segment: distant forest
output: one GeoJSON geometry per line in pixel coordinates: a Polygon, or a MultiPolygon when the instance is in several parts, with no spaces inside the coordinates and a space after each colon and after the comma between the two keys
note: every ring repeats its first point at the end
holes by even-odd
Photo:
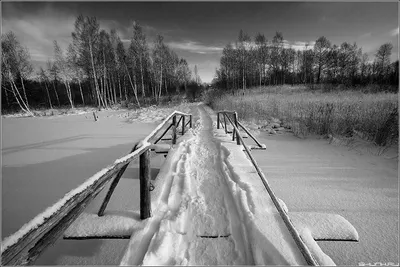
{"type": "Polygon", "coordinates": [[[213,83],[216,87],[231,90],[233,94],[237,89],[244,89],[248,87],[269,85],[296,84],[304,84],[313,88],[317,85],[322,85],[328,88],[338,88],[338,84],[343,88],[353,88],[359,86],[376,85],[377,91],[398,91],[399,77],[399,61],[391,62],[390,58],[393,47],[389,42],[381,45],[375,54],[374,58],[371,58],[358,47],[356,43],[343,42],[340,46],[333,44],[324,36],[318,38],[313,46],[306,44],[304,50],[295,50],[285,41],[281,32],[277,32],[270,43],[263,34],[259,33],[253,39],[247,34],[240,30],[238,40],[233,44],[228,44],[223,50],[219,68],[216,73],[213,83]]]}
{"type": "Polygon", "coordinates": [[[129,46],[127,50],[114,28],[109,32],[102,30],[96,17],[87,17],[80,15],[75,19],[74,30],[71,34],[72,41],[64,52],[56,41],[54,40],[54,57],[48,60],[46,69],[42,67],[36,72],[31,62],[29,50],[19,42],[15,34],[11,31],[2,35],[1,43],[2,49],[2,110],[20,110],[33,115],[30,108],[52,108],[69,105],[72,109],[77,105],[93,105],[100,108],[107,108],[118,103],[125,104],[133,102],[138,108],[144,103],[158,103],[163,96],[196,89],[200,83],[196,65],[193,76],[186,60],[181,58],[165,44],[162,36],[158,35],[155,40],[154,47],[150,49],[141,25],[135,22],[132,26],[132,33],[129,46]]]}

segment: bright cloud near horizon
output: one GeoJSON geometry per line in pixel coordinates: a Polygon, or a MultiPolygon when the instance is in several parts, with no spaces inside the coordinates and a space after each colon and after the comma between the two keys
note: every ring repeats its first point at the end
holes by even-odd
{"type": "Polygon", "coordinates": [[[57,41],[64,50],[72,40],[71,33],[74,29],[74,21],[79,14],[97,17],[101,28],[109,31],[115,28],[126,46],[130,42],[132,21],[137,21],[142,25],[151,46],[157,34],[162,35],[166,44],[180,56],[186,59],[192,69],[196,64],[202,81],[209,82],[213,79],[224,47],[235,42],[241,29],[253,38],[258,32],[263,33],[270,42],[276,31],[283,33],[285,47],[291,47],[297,50],[303,50],[307,44],[311,48],[318,37],[324,36],[334,44],[339,45],[344,42],[355,43],[372,58],[380,45],[389,42],[393,44],[392,61],[398,59],[398,39],[399,35],[398,18],[398,2],[367,3],[355,2],[351,3],[341,2],[194,2],[187,3],[182,2],[6,2],[2,1],[2,33],[12,30],[24,46],[28,47],[34,66],[42,66],[53,57],[53,39],[57,41]]]}

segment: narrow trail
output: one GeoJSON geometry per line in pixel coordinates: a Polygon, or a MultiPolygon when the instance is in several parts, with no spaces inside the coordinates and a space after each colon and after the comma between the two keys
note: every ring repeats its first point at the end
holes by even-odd
{"type": "Polygon", "coordinates": [[[241,223],[240,214],[227,184],[227,174],[224,170],[225,155],[222,151],[220,142],[213,136],[213,125],[212,120],[205,110],[203,106],[197,106],[200,118],[199,123],[193,133],[193,137],[180,143],[181,156],[176,165],[171,186],[167,186],[165,192],[162,193],[162,202],[164,206],[159,209],[153,221],[155,233],[149,245],[142,263],[144,265],[234,265],[254,264],[250,246],[247,240],[246,232],[241,223]]]}

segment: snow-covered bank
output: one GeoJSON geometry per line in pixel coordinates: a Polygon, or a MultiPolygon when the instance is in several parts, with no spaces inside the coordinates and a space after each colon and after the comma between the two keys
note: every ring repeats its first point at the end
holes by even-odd
{"type": "Polygon", "coordinates": [[[127,110],[119,114],[118,113],[118,117],[125,118],[127,122],[155,123],[160,121],[164,119],[169,115],[176,110],[185,113],[189,113],[191,106],[195,105],[195,103],[183,103],[177,106],[167,107],[162,107],[152,106],[131,111],[127,110]]]}
{"type": "Polygon", "coordinates": [[[398,163],[397,159],[390,159],[360,150],[350,149],[346,146],[329,144],[327,140],[314,138],[300,139],[290,134],[282,135],[269,135],[262,132],[258,137],[260,142],[264,143],[267,147],[266,151],[251,151],[274,189],[277,196],[285,202],[291,212],[312,212],[335,213],[344,217],[355,227],[359,235],[359,242],[318,242],[319,246],[339,265],[357,265],[361,262],[368,263],[399,263],[399,250],[399,208],[398,163]]]}

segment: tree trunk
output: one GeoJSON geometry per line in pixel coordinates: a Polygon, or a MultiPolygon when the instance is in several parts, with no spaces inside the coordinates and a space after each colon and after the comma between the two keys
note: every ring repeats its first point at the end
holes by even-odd
{"type": "Polygon", "coordinates": [[[10,104],[9,103],[8,95],[7,90],[4,86],[4,89],[5,95],[7,106],[8,108],[10,104]]]}
{"type": "Polygon", "coordinates": [[[50,108],[50,109],[54,109],[53,108],[50,95],[48,87],[46,81],[44,81],[45,86],[49,102],[50,108]]]}
{"type": "Polygon", "coordinates": [[[158,102],[161,96],[162,84],[162,63],[161,65],[161,69],[160,67],[161,70],[160,81],[159,89],[158,102]]]}
{"type": "Polygon", "coordinates": [[[9,75],[11,86],[13,90],[13,93],[17,101],[17,102],[22,110],[27,113],[31,115],[31,116],[35,116],[34,115],[30,110],[29,107],[25,104],[16,86],[10,70],[9,71],[9,75]],[[19,100],[18,98],[19,95],[19,100]],[[17,95],[18,93],[18,97],[17,95]]]}
{"type": "Polygon", "coordinates": [[[67,94],[71,107],[71,109],[74,109],[74,107],[72,99],[72,95],[70,87],[68,81],[65,81],[65,83],[67,94]]]}
{"type": "Polygon", "coordinates": [[[140,56],[140,61],[141,75],[142,91],[142,96],[145,97],[144,82],[143,68],[142,63],[142,59],[140,56]]]}
{"type": "Polygon", "coordinates": [[[128,102],[128,96],[126,88],[126,79],[124,74],[124,86],[123,84],[125,95],[125,101],[128,102]]]}
{"type": "Polygon", "coordinates": [[[119,100],[121,103],[122,95],[122,91],[120,77],[118,72],[117,76],[119,88],[119,100]]]}
{"type": "Polygon", "coordinates": [[[23,111],[26,113],[29,113],[27,109],[24,108],[18,98],[17,93],[16,95],[15,91],[19,92],[18,91],[16,88],[15,89],[13,84],[10,79],[10,82],[11,88],[15,98],[21,109],[23,111]]]}
{"type": "Polygon", "coordinates": [[[99,108],[101,108],[100,96],[99,89],[97,81],[96,73],[95,68],[93,56],[92,46],[90,37],[89,40],[89,47],[91,59],[91,61],[93,72],[94,79],[96,92],[97,92],[97,96],[98,100],[99,108]]]}
{"type": "Polygon", "coordinates": [[[53,86],[57,101],[58,105],[59,108],[60,106],[60,102],[59,97],[57,92],[56,81],[55,79],[53,82],[53,86]]]}
{"type": "Polygon", "coordinates": [[[129,79],[130,83],[134,93],[135,98],[140,109],[140,104],[138,100],[136,89],[133,84],[131,77],[129,73],[129,71],[126,64],[125,65],[126,69],[129,79]]]}
{"type": "Polygon", "coordinates": [[[23,78],[20,74],[20,78],[23,90],[24,96],[26,103],[26,104],[29,109],[29,104],[28,99],[26,94],[26,90],[24,84],[23,78]]]}
{"type": "Polygon", "coordinates": [[[83,105],[85,106],[85,103],[82,89],[80,79],[78,79],[78,82],[80,90],[81,97],[83,105]]]}
{"type": "Polygon", "coordinates": [[[112,78],[113,89],[114,101],[115,105],[117,103],[117,99],[116,86],[117,86],[115,82],[115,77],[116,79],[115,75],[112,75],[111,79],[112,78]]]}

